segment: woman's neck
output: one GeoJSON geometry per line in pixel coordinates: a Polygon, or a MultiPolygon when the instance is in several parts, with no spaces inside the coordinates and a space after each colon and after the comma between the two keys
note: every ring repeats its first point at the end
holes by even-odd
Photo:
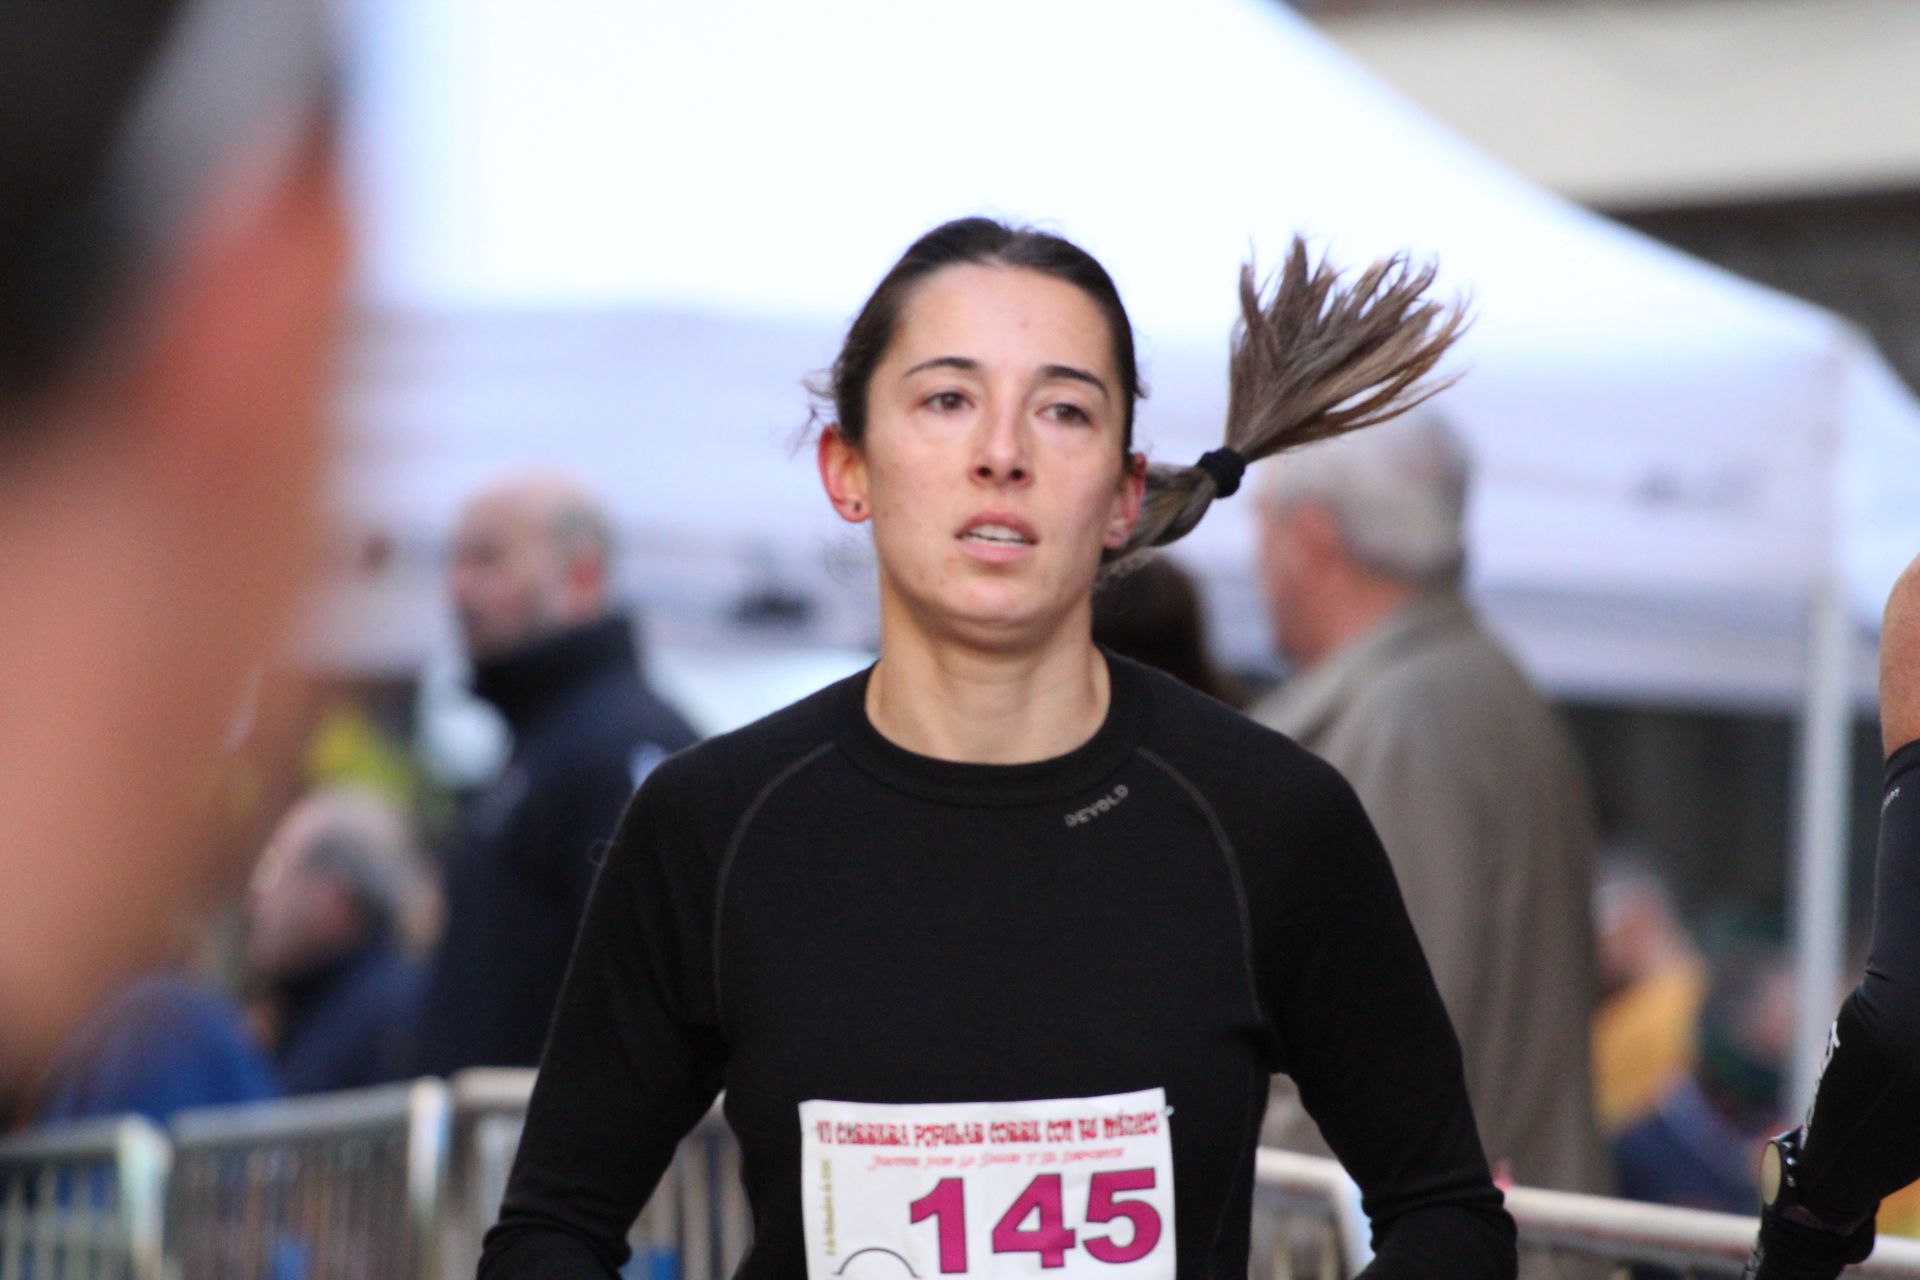
{"type": "Polygon", "coordinates": [[[1095,736],[1106,716],[1111,694],[1108,666],[1084,628],[1067,628],[1064,638],[1030,651],[1000,652],[941,642],[903,628],[889,628],[866,690],[865,711],[876,731],[896,745],[918,754],[949,761],[996,764],[1025,763],[1065,755],[1095,736]]]}

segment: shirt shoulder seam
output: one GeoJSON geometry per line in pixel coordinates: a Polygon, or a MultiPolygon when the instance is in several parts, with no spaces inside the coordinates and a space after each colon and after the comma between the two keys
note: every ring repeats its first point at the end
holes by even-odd
{"type": "Polygon", "coordinates": [[[829,739],[787,765],[765,783],[744,810],[730,837],[716,875],[711,932],[711,964],[716,1025],[724,1027],[724,1002],[721,975],[721,955],[724,907],[729,878],[740,848],[749,829],[766,803],[778,789],[811,764],[834,749],[835,744],[829,739]]]}
{"type": "MultiPolygon", "coordinates": [[[[1266,1026],[1267,1020],[1260,998],[1254,963],[1250,908],[1237,853],[1214,806],[1182,771],[1149,748],[1143,746],[1138,749],[1141,756],[1172,779],[1198,808],[1207,822],[1217,850],[1225,864],[1234,898],[1240,934],[1243,974],[1252,1013],[1257,1025],[1266,1026]]],[[[1216,1254],[1224,1232],[1227,1209],[1232,1199],[1230,1194],[1223,1203],[1208,1254],[1210,1258],[1216,1254]]],[[[1234,1181],[1240,1176],[1236,1166],[1234,1181]]],[[[1247,1157],[1243,1149],[1241,1162],[1247,1157]]]]}
{"type": "Polygon", "coordinates": [[[1233,895],[1239,929],[1243,974],[1252,1015],[1263,1026],[1268,1021],[1260,999],[1255,967],[1250,906],[1238,854],[1213,804],[1182,771],[1150,748],[1143,746],[1136,748],[1141,756],[1172,779],[1198,808],[1206,821],[1227,871],[1233,895]]]}

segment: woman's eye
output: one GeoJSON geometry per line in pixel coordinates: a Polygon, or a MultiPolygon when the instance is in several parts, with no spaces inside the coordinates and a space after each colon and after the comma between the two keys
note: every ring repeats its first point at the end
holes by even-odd
{"type": "Polygon", "coordinates": [[[1048,406],[1044,412],[1059,422],[1077,424],[1091,422],[1091,416],[1079,405],[1067,402],[1062,402],[1048,406]]]}
{"type": "Polygon", "coordinates": [[[964,406],[965,401],[963,396],[955,391],[942,391],[935,393],[927,399],[926,403],[928,407],[944,412],[949,412],[957,410],[964,406]]]}

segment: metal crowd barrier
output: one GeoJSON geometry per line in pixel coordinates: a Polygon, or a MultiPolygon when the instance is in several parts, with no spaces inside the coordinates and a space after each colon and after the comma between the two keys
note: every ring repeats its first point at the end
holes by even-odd
{"type": "MultiPolygon", "coordinates": [[[[1683,1276],[1740,1275],[1752,1246],[1757,1221],[1752,1217],[1667,1207],[1587,1195],[1516,1187],[1507,1193],[1507,1202],[1519,1228],[1523,1265],[1529,1257],[1561,1260],[1596,1259],[1612,1265],[1616,1277],[1652,1268],[1683,1276]]],[[[1868,1262],[1849,1269],[1847,1275],[1911,1279],[1920,1276],[1920,1240],[1882,1236],[1868,1262]]]]}
{"type": "MultiPolygon", "coordinates": [[[[1751,1217],[1668,1207],[1602,1197],[1529,1188],[1511,1188],[1505,1196],[1517,1226],[1523,1278],[1602,1276],[1622,1280],[1635,1276],[1699,1277],[1741,1274],[1753,1241],[1757,1221],[1751,1217]]],[[[1327,1280],[1354,1275],[1368,1258],[1367,1227],[1344,1171],[1335,1161],[1263,1148],[1256,1169],[1254,1280],[1293,1280],[1293,1276],[1327,1280]],[[1296,1245],[1291,1251],[1262,1251],[1261,1243],[1276,1239],[1296,1245]],[[1303,1265],[1299,1241],[1315,1246],[1303,1265]]],[[[1882,1236],[1871,1259],[1846,1274],[1920,1280],[1920,1241],[1882,1236]]]]}
{"type": "Polygon", "coordinates": [[[162,1200],[167,1177],[169,1147],[158,1130],[143,1119],[133,1117],[83,1124],[0,1143],[0,1280],[162,1280],[162,1200]]]}
{"type": "Polygon", "coordinates": [[[421,1082],[282,1101],[184,1112],[171,1125],[175,1161],[166,1199],[165,1248],[168,1280],[441,1280],[440,1223],[448,1160],[449,1090],[441,1081],[421,1082]]]}
{"type": "MultiPolygon", "coordinates": [[[[172,1125],[171,1140],[138,1118],[94,1123],[0,1143],[0,1280],[471,1280],[483,1234],[494,1219],[521,1133],[533,1072],[488,1071],[353,1093],[184,1113],[172,1125]]],[[[1519,1187],[1509,1192],[1526,1278],[1739,1275],[1752,1240],[1753,1219],[1519,1187]]],[[[635,1225],[629,1276],[649,1280],[721,1280],[736,1270],[750,1243],[750,1220],[740,1179],[738,1148],[716,1112],[695,1129],[635,1225]]],[[[1335,1280],[1355,1274],[1367,1259],[1367,1226],[1352,1184],[1332,1161],[1264,1149],[1257,1155],[1251,1280],[1335,1280]]],[[[1920,1241],[1883,1237],[1872,1259],[1849,1274],[1920,1280],[1920,1241]]]]}
{"type": "MultiPolygon", "coordinates": [[[[634,1255],[626,1274],[651,1280],[725,1280],[738,1268],[750,1244],[751,1222],[741,1179],[738,1148],[716,1107],[682,1143],[673,1164],[642,1211],[628,1240],[634,1255]]],[[[443,1235],[446,1280],[471,1280],[484,1234],[496,1217],[519,1140],[534,1076],[533,1070],[487,1070],[464,1071],[452,1079],[453,1151],[443,1235]]]]}
{"type": "Polygon", "coordinates": [[[487,1069],[462,1072],[451,1081],[452,1105],[451,1162],[442,1212],[443,1280],[472,1280],[483,1237],[497,1213],[521,1130],[535,1072],[529,1069],[487,1069]]]}

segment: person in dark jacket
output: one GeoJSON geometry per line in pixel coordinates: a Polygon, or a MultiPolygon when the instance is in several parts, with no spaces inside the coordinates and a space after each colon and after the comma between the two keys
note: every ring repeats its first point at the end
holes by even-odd
{"type": "Polygon", "coordinates": [[[596,864],[596,848],[610,836],[628,797],[654,765],[695,738],[686,720],[646,688],[630,620],[612,610],[609,586],[610,526],[602,510],[578,484],[558,476],[528,476],[505,482],[474,497],[461,516],[454,541],[451,589],[476,693],[503,713],[514,738],[514,749],[503,772],[466,813],[446,863],[447,927],[431,973],[416,1066],[425,1073],[446,1074],[471,1066],[536,1065],[596,864]]]}
{"type": "Polygon", "coordinates": [[[249,899],[246,957],[251,979],[270,995],[277,1030],[274,1059],[287,1094],[304,1094],[370,1086],[402,1078],[411,1064],[411,1033],[422,996],[423,972],[409,945],[410,926],[428,895],[408,818],[393,805],[368,790],[342,787],[318,791],[304,798],[281,820],[255,873],[249,899]]]}
{"type": "Polygon", "coordinates": [[[1623,1133],[1612,1146],[1619,1192],[1626,1199],[1731,1213],[1750,1213],[1757,1194],[1757,1158],[1762,1142],[1783,1122],[1782,1071],[1791,1039],[1794,994],[1791,970],[1782,957],[1765,947],[1746,943],[1719,957],[1700,1017],[1695,1065],[1689,1075],[1664,1094],[1653,1112],[1623,1133]]]}
{"type": "Polygon", "coordinates": [[[164,970],[138,977],[115,994],[69,1038],[43,1084],[33,1118],[37,1125],[46,1126],[135,1113],[162,1125],[183,1109],[263,1101],[279,1095],[272,1069],[248,1034],[240,1011],[231,998],[202,979],[185,971],[164,970]]]}

